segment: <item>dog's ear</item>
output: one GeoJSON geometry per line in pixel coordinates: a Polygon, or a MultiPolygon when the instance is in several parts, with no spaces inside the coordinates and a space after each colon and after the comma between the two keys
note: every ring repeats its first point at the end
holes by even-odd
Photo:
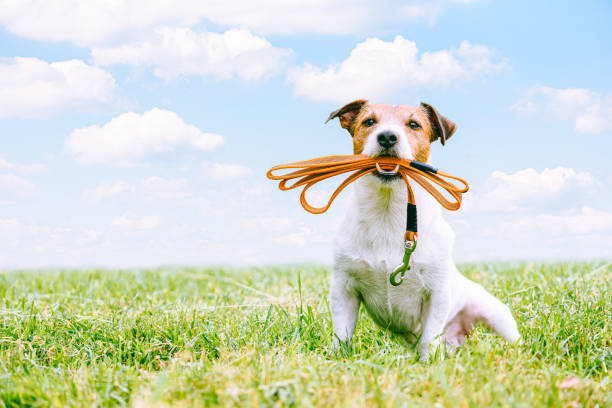
{"type": "Polygon", "coordinates": [[[353,132],[353,124],[354,120],[362,109],[368,104],[368,100],[356,100],[346,105],[341,108],[331,112],[328,118],[325,123],[337,117],[339,118],[341,126],[349,131],[352,136],[353,132]]]}
{"type": "Polygon", "coordinates": [[[440,139],[441,144],[445,145],[446,141],[452,136],[456,129],[456,125],[451,121],[442,115],[438,114],[438,112],[430,105],[421,101],[420,107],[424,110],[430,121],[432,129],[432,133],[431,135],[430,142],[440,139]]]}

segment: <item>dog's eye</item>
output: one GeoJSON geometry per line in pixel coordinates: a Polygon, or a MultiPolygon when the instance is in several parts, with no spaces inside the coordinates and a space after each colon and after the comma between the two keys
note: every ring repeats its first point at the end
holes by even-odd
{"type": "Polygon", "coordinates": [[[408,125],[411,129],[416,130],[421,128],[420,124],[414,121],[410,121],[408,124],[408,125]]]}
{"type": "Polygon", "coordinates": [[[365,120],[361,123],[365,126],[369,127],[375,124],[377,122],[372,118],[370,118],[365,120]]]}

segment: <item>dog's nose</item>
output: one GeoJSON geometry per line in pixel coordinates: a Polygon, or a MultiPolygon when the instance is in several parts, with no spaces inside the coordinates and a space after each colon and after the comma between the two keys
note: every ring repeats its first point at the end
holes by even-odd
{"type": "Polygon", "coordinates": [[[377,137],[378,142],[380,146],[386,149],[390,148],[396,144],[398,140],[397,136],[395,133],[388,131],[384,131],[380,133],[379,133],[377,137]]]}

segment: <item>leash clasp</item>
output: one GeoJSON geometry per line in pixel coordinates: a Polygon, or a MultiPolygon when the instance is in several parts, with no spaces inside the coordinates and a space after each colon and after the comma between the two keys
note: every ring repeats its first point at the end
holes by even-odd
{"type": "Polygon", "coordinates": [[[401,264],[397,266],[390,276],[390,281],[391,285],[395,286],[399,286],[403,282],[404,276],[406,271],[410,270],[409,262],[412,254],[416,248],[417,244],[416,237],[414,241],[406,240],[405,243],[405,250],[403,260],[401,264]],[[400,275],[398,280],[397,274],[400,275]]]}
{"type": "Polygon", "coordinates": [[[380,166],[378,162],[375,165],[377,170],[379,174],[386,175],[395,175],[399,172],[400,166],[399,164],[396,165],[393,170],[383,170],[380,166]]]}

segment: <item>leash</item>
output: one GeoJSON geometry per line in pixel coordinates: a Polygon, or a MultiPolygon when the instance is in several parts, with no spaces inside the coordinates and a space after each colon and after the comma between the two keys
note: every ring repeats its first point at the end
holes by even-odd
{"type": "Polygon", "coordinates": [[[406,231],[404,235],[404,245],[405,249],[402,264],[395,268],[390,277],[390,282],[394,287],[401,284],[405,274],[410,268],[409,264],[410,258],[416,248],[418,236],[417,223],[417,212],[413,192],[408,179],[413,179],[438,201],[445,208],[452,211],[460,209],[463,193],[467,192],[469,187],[467,182],[460,178],[441,171],[427,164],[412,160],[407,160],[391,157],[379,157],[375,158],[359,155],[345,155],[343,156],[330,156],[275,166],[267,172],[267,178],[274,180],[280,180],[278,188],[284,191],[304,186],[303,190],[300,196],[300,202],[304,209],[313,214],[321,214],[328,210],[335,198],[350,184],[366,174],[377,172],[384,175],[401,175],[407,187],[408,198],[406,231]],[[320,181],[348,172],[352,172],[336,189],[323,207],[313,207],[306,199],[306,191],[320,181]],[[448,193],[453,200],[447,199],[438,189],[435,185],[448,193]],[[446,179],[455,180],[464,185],[461,188],[446,179]],[[291,170],[283,174],[273,174],[283,170],[291,170]]]}

